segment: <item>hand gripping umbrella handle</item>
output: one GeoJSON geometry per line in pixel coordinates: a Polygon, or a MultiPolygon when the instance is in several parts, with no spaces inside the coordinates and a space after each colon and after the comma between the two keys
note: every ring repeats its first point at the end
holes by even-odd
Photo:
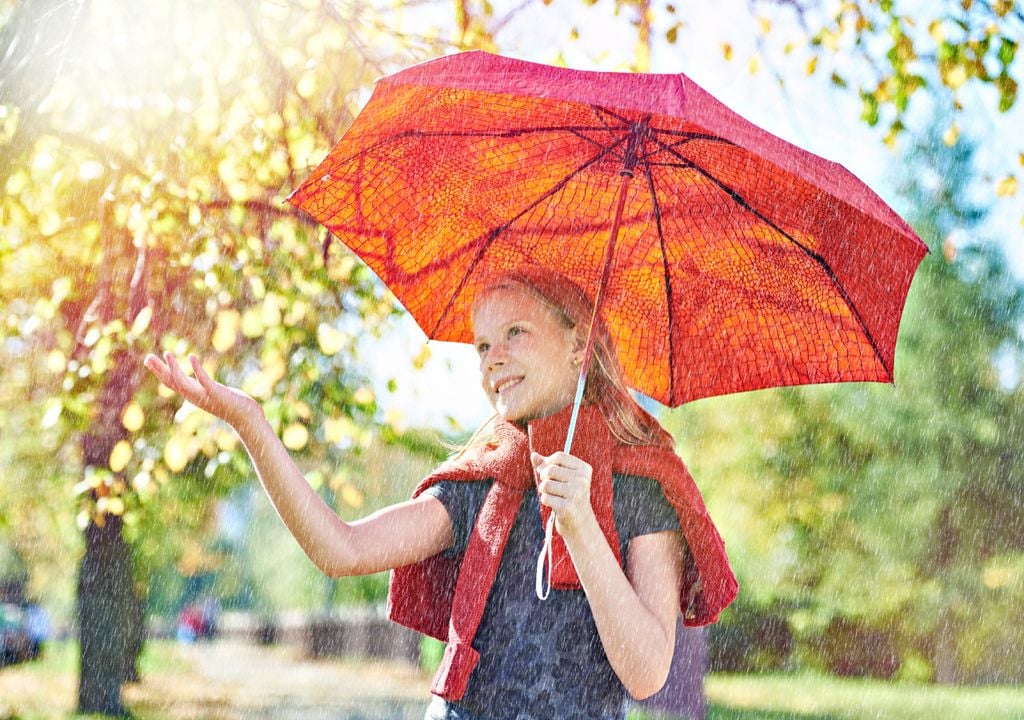
{"type": "MultiPolygon", "coordinates": [[[[636,148],[638,140],[634,138],[627,153],[627,159],[620,174],[621,180],[618,201],[605,252],[602,275],[594,301],[592,316],[580,371],[571,417],[564,448],[566,455],[570,452],[594,347],[595,331],[601,299],[610,277],[612,266],[613,253],[617,238],[630,180],[633,176],[632,165],[635,161],[636,148]]],[[[542,600],[546,599],[550,592],[553,553],[552,542],[554,523],[553,511],[549,516],[545,531],[545,541],[538,559],[535,586],[537,597],[542,600]]]]}
{"type": "MultiPolygon", "coordinates": [[[[553,555],[552,543],[555,513],[549,515],[545,530],[545,538],[543,546],[537,561],[537,568],[535,582],[535,591],[538,598],[544,601],[549,596],[551,585],[551,578],[553,555]]],[[[578,418],[581,403],[586,382],[587,367],[589,363],[585,362],[581,369],[564,448],[566,455],[570,452],[578,418]]]]}

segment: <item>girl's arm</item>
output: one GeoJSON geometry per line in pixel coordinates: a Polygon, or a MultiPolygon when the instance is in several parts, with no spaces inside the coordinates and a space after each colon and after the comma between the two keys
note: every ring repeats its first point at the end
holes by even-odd
{"type": "Polygon", "coordinates": [[[533,460],[540,476],[541,502],[553,508],[559,532],[564,539],[588,599],[601,641],[611,666],[631,696],[637,699],[647,698],[662,688],[667,678],[674,649],[682,573],[682,547],[679,533],[671,531],[648,534],[633,539],[629,544],[627,566],[624,573],[599,526],[590,504],[590,465],[566,453],[556,453],[547,459],[535,454],[533,460]]]}
{"type": "Polygon", "coordinates": [[[368,574],[417,562],[450,547],[453,541],[450,519],[442,503],[435,498],[427,496],[385,508],[359,521],[346,523],[312,489],[271,427],[258,403],[246,394],[216,382],[205,372],[195,356],[189,357],[196,379],[185,376],[171,354],[167,353],[164,362],[150,354],[143,362],[164,384],[195,405],[223,419],[237,431],[255,467],[259,478],[277,512],[312,562],[330,577],[368,574]]]}

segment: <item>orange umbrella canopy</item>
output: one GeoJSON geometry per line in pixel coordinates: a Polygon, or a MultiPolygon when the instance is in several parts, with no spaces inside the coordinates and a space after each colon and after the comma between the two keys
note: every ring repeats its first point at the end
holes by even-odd
{"type": "Polygon", "coordinates": [[[605,268],[605,250],[616,237],[599,309],[615,340],[619,360],[632,387],[670,407],[702,397],[775,386],[847,381],[891,381],[898,325],[912,277],[927,248],[907,224],[863,183],[842,167],[793,146],[746,121],[682,75],[583,72],[541,65],[472,51],[430,61],[383,78],[346,135],[288,200],[312,215],[369,264],[431,338],[472,343],[469,308],[488,277],[503,270],[539,266],[562,273],[596,296],[605,268]],[[613,221],[621,200],[621,223],[613,221]]]}

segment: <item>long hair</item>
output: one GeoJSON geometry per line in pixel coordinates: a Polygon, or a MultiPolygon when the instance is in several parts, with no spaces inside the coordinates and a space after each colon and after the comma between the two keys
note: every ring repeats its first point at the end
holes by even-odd
{"type": "MultiPolygon", "coordinates": [[[[633,445],[655,445],[671,449],[675,446],[672,436],[648,413],[635,400],[628,390],[615,353],[610,333],[598,313],[595,319],[593,354],[582,401],[584,405],[596,405],[607,421],[612,434],[621,443],[633,445]]],[[[493,290],[502,289],[515,289],[529,293],[553,312],[564,327],[577,330],[578,335],[584,340],[595,309],[592,300],[580,286],[557,272],[540,268],[525,268],[499,273],[488,280],[477,295],[477,301],[493,290]]],[[[467,443],[468,447],[487,441],[481,438],[494,418],[481,427],[467,443]]]]}

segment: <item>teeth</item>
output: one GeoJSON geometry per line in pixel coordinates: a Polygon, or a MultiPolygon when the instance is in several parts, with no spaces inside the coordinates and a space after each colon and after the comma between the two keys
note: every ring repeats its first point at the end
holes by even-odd
{"type": "Polygon", "coordinates": [[[519,382],[520,378],[509,378],[498,383],[494,388],[495,393],[499,394],[506,388],[510,386],[514,385],[519,382]]]}

